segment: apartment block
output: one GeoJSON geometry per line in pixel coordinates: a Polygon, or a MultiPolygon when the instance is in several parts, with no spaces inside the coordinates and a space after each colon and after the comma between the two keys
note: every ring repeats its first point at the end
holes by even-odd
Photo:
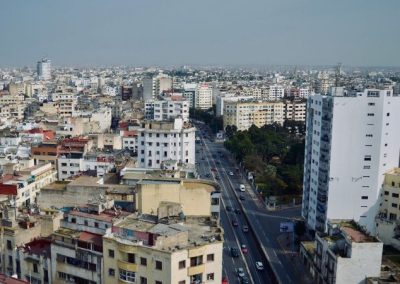
{"type": "Polygon", "coordinates": [[[286,102],[285,100],[285,110],[284,108],[285,120],[288,120],[305,122],[306,116],[306,108],[307,106],[306,101],[293,100],[291,101],[287,100],[286,102]]]}
{"type": "Polygon", "coordinates": [[[175,214],[180,212],[169,209],[169,218],[159,222],[152,215],[131,215],[113,226],[103,238],[104,264],[104,277],[105,283],[155,283],[159,284],[166,283],[221,283],[222,275],[222,250],[223,242],[222,229],[206,218],[185,217],[185,222],[175,214]]]}
{"type": "Polygon", "coordinates": [[[314,279],[314,283],[323,284],[332,284],[365,283],[368,277],[380,277],[382,260],[383,243],[367,234],[353,221],[341,221],[337,220],[331,222],[328,226],[327,233],[317,233],[314,242],[302,242],[300,248],[300,254],[306,269],[310,272],[314,279]]]}
{"type": "Polygon", "coordinates": [[[195,92],[195,108],[200,109],[206,110],[212,107],[213,101],[213,90],[211,86],[207,84],[199,84],[196,89],[195,92]]]}
{"type": "Polygon", "coordinates": [[[285,104],[282,102],[270,102],[266,101],[258,102],[251,102],[229,101],[228,100],[224,102],[223,120],[224,124],[224,128],[229,125],[235,125],[240,131],[249,129],[253,124],[258,127],[262,127],[264,125],[272,124],[276,123],[282,125],[284,121],[285,115],[285,104]]]}
{"type": "Polygon", "coordinates": [[[141,128],[137,129],[138,135],[138,167],[160,168],[163,161],[170,160],[175,160],[181,163],[191,164],[195,164],[195,129],[190,123],[184,123],[181,118],[177,118],[172,121],[152,121],[143,123],[141,128]]]}
{"type": "Polygon", "coordinates": [[[399,125],[400,119],[400,96],[393,95],[392,90],[367,89],[361,92],[347,92],[342,88],[332,88],[329,96],[319,95],[312,96],[308,99],[307,118],[307,132],[305,144],[304,182],[302,214],[310,228],[319,231],[325,231],[327,220],[332,219],[353,219],[366,227],[369,232],[374,233],[375,229],[375,218],[378,210],[380,190],[384,181],[384,174],[389,170],[399,165],[400,139],[399,125]]]}

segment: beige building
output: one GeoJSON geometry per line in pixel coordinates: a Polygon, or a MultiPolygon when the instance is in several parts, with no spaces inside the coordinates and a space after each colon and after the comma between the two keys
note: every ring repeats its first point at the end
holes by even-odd
{"type": "Polygon", "coordinates": [[[381,239],[384,244],[391,245],[399,249],[400,249],[400,178],[400,168],[394,168],[385,174],[384,183],[382,189],[380,200],[379,212],[376,218],[376,230],[378,238],[381,239]]]}
{"type": "Polygon", "coordinates": [[[149,215],[131,215],[121,222],[114,225],[113,232],[109,231],[103,238],[104,266],[104,283],[154,283],[158,284],[169,283],[221,283],[222,275],[222,256],[223,244],[222,229],[208,218],[185,217],[185,221],[179,217],[170,217],[161,223],[157,223],[155,218],[149,215]]]}
{"type": "Polygon", "coordinates": [[[246,130],[254,124],[258,127],[262,127],[264,125],[277,123],[282,125],[284,121],[285,104],[282,102],[278,102],[258,101],[253,102],[225,101],[223,111],[224,128],[229,125],[235,125],[238,130],[246,130]]]}

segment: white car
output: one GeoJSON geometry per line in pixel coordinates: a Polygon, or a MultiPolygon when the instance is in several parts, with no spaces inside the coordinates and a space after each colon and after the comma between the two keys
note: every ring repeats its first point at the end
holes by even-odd
{"type": "Polygon", "coordinates": [[[262,262],[257,262],[255,263],[257,270],[264,270],[264,267],[262,262]]]}
{"type": "Polygon", "coordinates": [[[228,174],[229,176],[233,176],[234,175],[232,171],[231,170],[228,174]]]}
{"type": "Polygon", "coordinates": [[[239,189],[241,192],[245,192],[245,188],[244,184],[240,184],[239,189]]]}
{"type": "Polygon", "coordinates": [[[239,277],[241,278],[245,276],[244,269],[243,268],[238,268],[237,271],[238,278],[239,277]]]}

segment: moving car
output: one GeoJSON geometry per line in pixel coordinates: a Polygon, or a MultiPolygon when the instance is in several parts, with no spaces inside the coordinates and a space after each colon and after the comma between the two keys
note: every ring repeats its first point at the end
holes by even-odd
{"type": "Polygon", "coordinates": [[[244,243],[243,245],[242,243],[241,248],[242,253],[247,253],[248,251],[248,249],[246,245],[244,243]]]}
{"type": "Polygon", "coordinates": [[[257,270],[264,270],[264,267],[262,262],[259,261],[255,263],[257,270]]]}
{"type": "Polygon", "coordinates": [[[229,176],[233,176],[234,174],[231,170],[228,174],[229,176]]]}
{"type": "Polygon", "coordinates": [[[228,279],[225,275],[222,279],[222,280],[221,284],[229,284],[228,279]]]}
{"type": "Polygon", "coordinates": [[[246,233],[250,230],[249,229],[247,225],[243,225],[242,230],[242,231],[246,233]]]}
{"type": "Polygon", "coordinates": [[[235,227],[239,226],[238,225],[238,221],[235,219],[233,220],[232,221],[232,225],[235,227]]]}
{"type": "Polygon", "coordinates": [[[250,282],[247,276],[243,276],[241,279],[241,282],[239,283],[244,284],[249,284],[250,282]]]}
{"type": "Polygon", "coordinates": [[[227,207],[226,205],[226,211],[230,212],[231,210],[232,212],[232,207],[228,205],[227,207]]]}
{"type": "Polygon", "coordinates": [[[241,196],[240,194],[239,199],[243,201],[245,200],[245,197],[242,195],[241,196]]]}
{"type": "Polygon", "coordinates": [[[233,248],[233,246],[230,250],[231,256],[234,257],[239,257],[239,252],[237,248],[233,248]]]}
{"type": "Polygon", "coordinates": [[[242,278],[243,277],[245,276],[244,269],[241,267],[237,269],[237,273],[238,277],[242,278]]]}
{"type": "Polygon", "coordinates": [[[242,184],[240,184],[239,189],[241,192],[245,192],[245,186],[242,184]]]}

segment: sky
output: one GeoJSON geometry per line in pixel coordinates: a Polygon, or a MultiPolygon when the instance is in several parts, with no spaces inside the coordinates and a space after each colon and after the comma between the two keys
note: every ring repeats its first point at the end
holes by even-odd
{"type": "Polygon", "coordinates": [[[55,66],[114,66],[118,65],[141,66],[159,65],[163,66],[198,65],[255,65],[259,66],[282,65],[333,65],[339,62],[349,66],[400,66],[400,0],[394,0],[196,0],[37,0],[33,1],[19,0],[2,0],[0,4],[0,67],[12,67],[33,66],[42,57],[49,57],[55,66]]]}

